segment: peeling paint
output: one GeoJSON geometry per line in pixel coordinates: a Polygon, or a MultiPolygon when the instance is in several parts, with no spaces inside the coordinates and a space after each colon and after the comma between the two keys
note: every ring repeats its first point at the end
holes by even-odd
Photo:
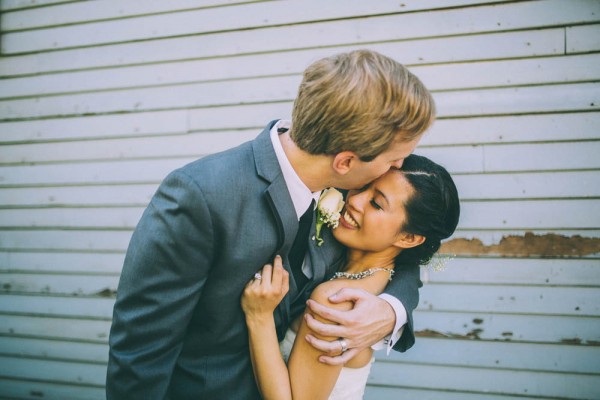
{"type": "Polygon", "coordinates": [[[550,233],[542,235],[536,235],[531,232],[526,232],[524,236],[511,235],[503,237],[498,244],[486,245],[480,240],[476,238],[470,239],[459,238],[448,241],[441,246],[440,253],[460,255],[495,255],[515,257],[527,257],[531,256],[550,257],[578,257],[600,253],[600,238],[584,237],[577,235],[569,237],[550,233]]]}
{"type": "Polygon", "coordinates": [[[106,288],[102,290],[96,293],[94,293],[98,296],[104,297],[108,297],[115,298],[116,296],[116,291],[108,288],[106,288]]]}

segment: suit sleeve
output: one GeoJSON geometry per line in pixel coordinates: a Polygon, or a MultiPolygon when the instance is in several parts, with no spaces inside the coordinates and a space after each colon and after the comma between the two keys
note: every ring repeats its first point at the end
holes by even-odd
{"type": "Polygon", "coordinates": [[[180,170],[172,173],[162,183],[144,213],[133,235],[128,248],[118,288],[109,343],[110,347],[107,377],[107,399],[161,399],[166,396],[172,372],[181,349],[186,329],[201,294],[212,260],[214,234],[210,215],[203,193],[196,183],[180,170]]]}
{"type": "Polygon", "coordinates": [[[417,307],[419,300],[419,288],[423,286],[420,277],[420,269],[419,265],[407,266],[400,265],[395,268],[395,274],[393,279],[387,286],[384,292],[398,299],[405,308],[407,316],[407,322],[401,336],[392,349],[400,352],[404,352],[414,345],[415,340],[413,320],[413,310],[417,307]]]}

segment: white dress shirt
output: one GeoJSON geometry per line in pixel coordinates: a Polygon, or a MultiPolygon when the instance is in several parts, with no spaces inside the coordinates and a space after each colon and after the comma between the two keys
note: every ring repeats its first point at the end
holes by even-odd
{"type": "MultiPolygon", "coordinates": [[[[270,132],[270,136],[275,152],[281,170],[296,212],[299,220],[314,198],[316,205],[322,191],[315,192],[311,192],[301,179],[293,168],[284,151],[279,136],[278,129],[283,127],[289,129],[291,125],[290,121],[284,120],[279,120],[272,128],[270,132]]],[[[396,313],[396,321],[393,333],[380,342],[372,346],[375,351],[384,348],[387,344],[387,355],[390,352],[393,346],[400,337],[402,333],[403,327],[407,321],[407,315],[404,307],[398,299],[390,295],[384,293],[379,296],[390,304],[396,313]]],[[[302,272],[310,279],[313,275],[312,268],[309,257],[305,257],[302,269],[302,272]]]]}

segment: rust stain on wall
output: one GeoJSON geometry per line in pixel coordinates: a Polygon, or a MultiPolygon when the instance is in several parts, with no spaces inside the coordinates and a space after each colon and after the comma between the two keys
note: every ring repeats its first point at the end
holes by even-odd
{"type": "Polygon", "coordinates": [[[583,237],[579,235],[575,235],[570,237],[554,234],[535,235],[531,232],[526,232],[524,236],[520,236],[512,235],[503,237],[499,243],[487,246],[478,239],[469,239],[457,238],[444,243],[440,249],[440,253],[462,255],[495,255],[517,257],[539,256],[544,257],[579,257],[593,254],[600,253],[600,238],[583,237]]]}

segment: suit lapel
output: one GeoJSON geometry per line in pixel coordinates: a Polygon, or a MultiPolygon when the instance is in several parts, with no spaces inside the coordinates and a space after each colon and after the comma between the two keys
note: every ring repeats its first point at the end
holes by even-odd
{"type": "Polygon", "coordinates": [[[327,278],[334,272],[338,271],[343,261],[343,246],[339,244],[333,236],[330,228],[323,226],[320,234],[324,241],[323,246],[318,246],[316,240],[313,240],[315,231],[316,233],[315,220],[312,225],[308,251],[311,258],[311,262],[313,269],[314,276],[313,278],[315,282],[321,282],[327,278]]]}

